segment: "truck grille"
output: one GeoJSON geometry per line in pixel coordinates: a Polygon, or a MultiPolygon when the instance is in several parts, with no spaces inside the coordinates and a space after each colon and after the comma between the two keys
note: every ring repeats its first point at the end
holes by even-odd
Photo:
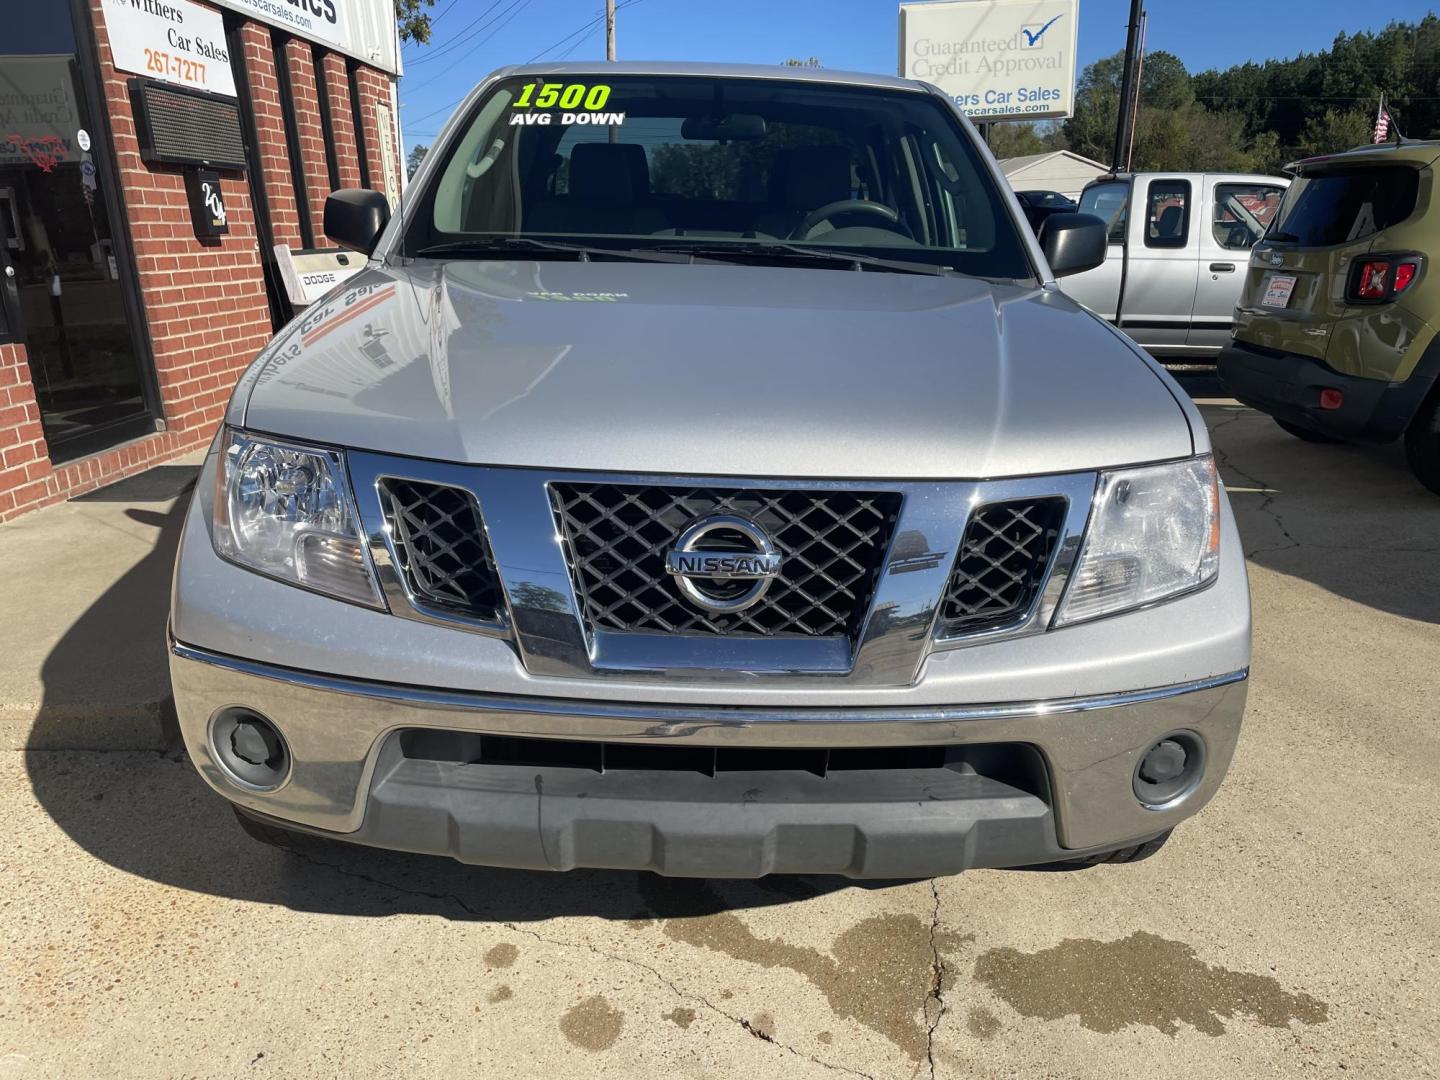
{"type": "Polygon", "coordinates": [[[901,505],[899,493],[556,483],[550,489],[575,585],[591,628],[609,631],[818,637],[855,636],[866,614],[901,505]],[[698,519],[717,513],[736,514],[763,527],[785,558],[781,575],[756,605],[741,612],[720,614],[702,611],[686,602],[665,569],[665,556],[683,530],[698,519]]]}
{"type": "Polygon", "coordinates": [[[456,614],[489,621],[497,619],[503,607],[503,597],[494,561],[485,535],[478,505],[468,492],[445,485],[387,477],[379,482],[381,501],[400,572],[410,593],[421,603],[456,614]]]}
{"type": "Polygon", "coordinates": [[[1047,498],[990,504],[978,508],[970,517],[953,573],[948,583],[941,614],[941,637],[954,637],[1004,626],[1022,619],[1031,608],[1042,585],[1066,511],[1065,499],[1047,498]]]}

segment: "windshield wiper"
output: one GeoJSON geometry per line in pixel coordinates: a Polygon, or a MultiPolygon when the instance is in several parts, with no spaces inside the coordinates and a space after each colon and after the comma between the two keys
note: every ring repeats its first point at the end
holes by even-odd
{"type": "Polygon", "coordinates": [[[744,242],[705,244],[667,244],[651,249],[662,252],[687,253],[713,260],[782,265],[821,265],[858,271],[865,270],[938,276],[946,274],[952,268],[928,263],[899,260],[820,247],[812,247],[785,243],[744,242]]]}
{"type": "Polygon", "coordinates": [[[636,261],[676,263],[693,261],[685,256],[666,251],[586,245],[518,236],[493,236],[437,244],[420,249],[415,254],[422,257],[491,258],[509,258],[521,253],[534,257],[557,257],[587,262],[597,257],[636,261]]]}

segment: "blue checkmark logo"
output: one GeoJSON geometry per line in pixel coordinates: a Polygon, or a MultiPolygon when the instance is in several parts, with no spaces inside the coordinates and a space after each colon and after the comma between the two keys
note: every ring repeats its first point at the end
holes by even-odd
{"type": "Polygon", "coordinates": [[[1022,27],[1020,32],[1025,36],[1027,47],[1035,47],[1047,30],[1063,17],[1063,12],[1056,16],[1037,30],[1032,33],[1029,29],[1022,27]]]}

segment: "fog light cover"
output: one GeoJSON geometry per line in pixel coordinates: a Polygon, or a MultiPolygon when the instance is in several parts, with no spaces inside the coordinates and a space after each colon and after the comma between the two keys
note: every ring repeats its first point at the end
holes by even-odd
{"type": "Polygon", "coordinates": [[[213,534],[215,548],[222,557],[260,573],[345,600],[378,608],[383,606],[339,453],[333,450],[299,446],[228,429],[223,438],[214,505],[213,534]]]}
{"type": "Polygon", "coordinates": [[[1218,480],[1212,456],[1205,455],[1176,462],[1107,472],[1101,475],[1082,552],[1055,620],[1055,626],[1071,624],[1140,607],[1202,587],[1215,579],[1219,563],[1220,524],[1218,480]]]}

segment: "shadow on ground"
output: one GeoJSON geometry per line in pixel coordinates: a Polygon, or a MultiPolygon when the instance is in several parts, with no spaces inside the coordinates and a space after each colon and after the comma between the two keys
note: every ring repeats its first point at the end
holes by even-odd
{"type": "Polygon", "coordinates": [[[1338,596],[1387,613],[1429,623],[1440,623],[1440,498],[1429,492],[1410,474],[1401,445],[1363,446],[1306,443],[1282,431],[1269,417],[1234,403],[1216,403],[1213,380],[1181,380],[1193,397],[1209,400],[1200,407],[1210,428],[1249,562],[1256,566],[1308,581],[1338,596]]]}
{"type": "MultiPolygon", "coordinates": [[[[329,843],[298,856],[261,845],[241,832],[227,804],[200,779],[178,744],[163,752],[49,752],[34,748],[25,756],[35,797],[69,837],[89,853],[118,869],[177,888],[315,912],[378,917],[404,911],[464,919],[522,922],[579,914],[611,919],[690,916],[780,904],[850,888],[883,888],[887,884],[826,877],[774,877],[755,882],[674,882],[635,872],[578,871],[562,874],[469,867],[449,860],[329,843]]],[[[170,579],[188,497],[171,506],[165,501],[128,508],[127,517],[155,529],[154,550],[94,602],[55,645],[42,670],[47,697],[56,693],[123,631],[156,651],[163,664],[170,579]]]]}

